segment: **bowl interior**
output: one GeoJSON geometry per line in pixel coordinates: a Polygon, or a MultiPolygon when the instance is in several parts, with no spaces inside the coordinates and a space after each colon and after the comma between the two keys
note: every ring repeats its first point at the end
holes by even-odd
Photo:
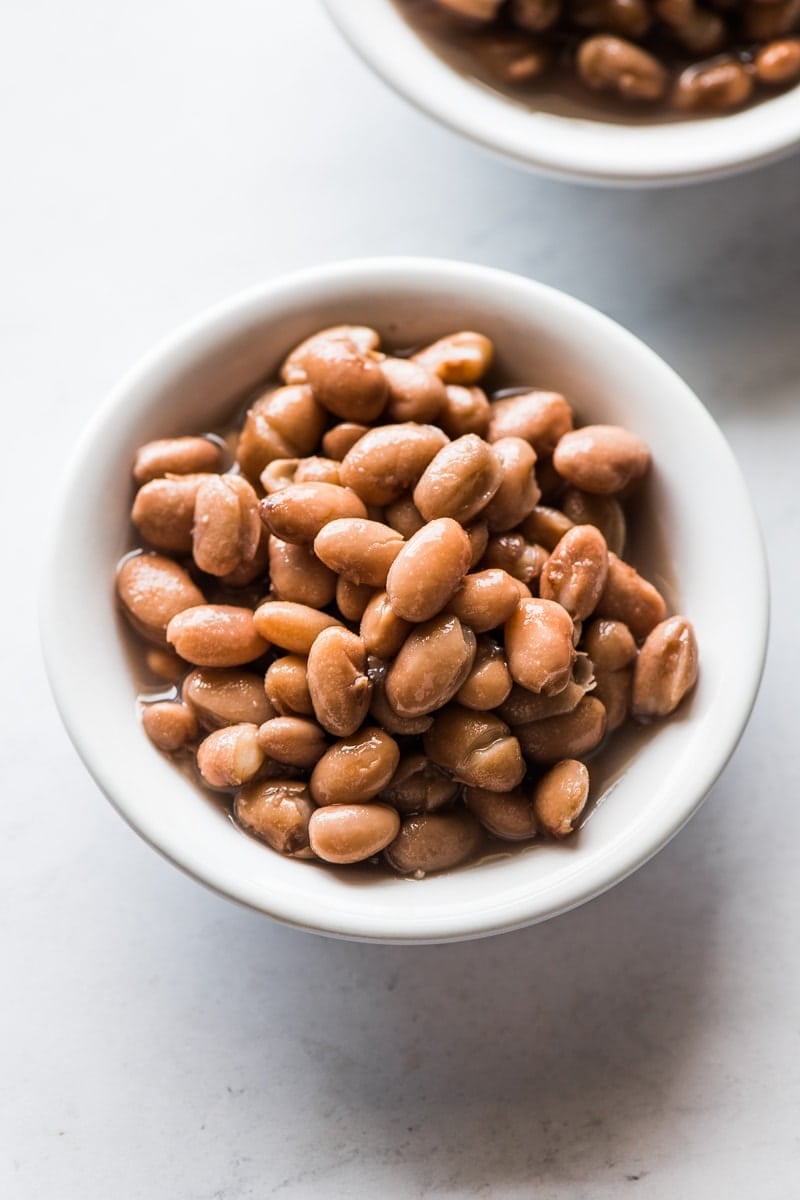
{"type": "Polygon", "coordinates": [[[641,119],[625,124],[525,108],[467,74],[455,70],[413,29],[392,0],[323,0],[337,25],[364,60],[401,95],[451,128],[519,162],[556,177],[611,184],[652,184],[700,180],[754,167],[789,151],[800,139],[800,86],[729,115],[662,123],[641,119]]]}
{"type": "Polygon", "coordinates": [[[54,692],[71,736],[100,787],[139,833],[185,870],[222,892],[285,921],[338,935],[400,941],[443,940],[510,928],[552,915],[596,894],[644,862],[688,819],[726,761],[745,723],[758,685],[766,635],[766,586],[760,540],[744,485],[727,444],[706,411],[673,372],[645,346],[597,312],[548,288],[504,273],[448,262],[388,260],[336,265],[275,282],[236,298],[196,321],[154,351],[119,385],[88,429],[72,464],[58,512],[42,600],[43,639],[54,692]],[[421,883],[364,870],[350,873],[283,858],[236,830],[222,807],[149,744],[136,718],[128,638],[114,606],[113,578],[116,561],[130,547],[131,461],[135,448],[146,439],[210,429],[235,411],[240,397],[271,376],[291,345],[318,328],[339,322],[371,323],[395,346],[412,346],[458,328],[477,327],[495,340],[499,372],[508,381],[564,390],[582,421],[621,423],[643,437],[654,451],[655,469],[642,498],[635,553],[649,577],[677,587],[680,608],[696,625],[702,669],[696,693],[678,716],[620,751],[608,775],[608,789],[571,846],[531,846],[421,883]],[[736,557],[721,530],[736,531],[736,557]]]}

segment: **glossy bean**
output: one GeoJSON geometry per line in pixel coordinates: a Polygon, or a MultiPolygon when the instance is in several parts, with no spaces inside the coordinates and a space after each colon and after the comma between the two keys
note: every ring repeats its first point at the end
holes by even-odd
{"type": "Polygon", "coordinates": [[[350,518],[367,519],[366,507],[357,495],[348,488],[321,482],[290,484],[267,496],[260,504],[260,516],[270,532],[288,542],[310,544],[327,524],[337,519],[350,518]]]}
{"type": "Polygon", "coordinates": [[[483,844],[483,836],[480,824],[468,810],[454,810],[408,816],[403,819],[398,833],[385,852],[385,859],[393,869],[402,874],[422,875],[452,869],[474,858],[483,844]]]}
{"type": "Polygon", "coordinates": [[[201,667],[191,670],[186,676],[181,687],[181,696],[184,702],[196,715],[201,724],[208,730],[228,725],[251,723],[259,725],[274,715],[273,707],[265,692],[263,678],[254,672],[233,668],[218,668],[201,667]]]}
{"type": "Polygon", "coordinates": [[[314,807],[307,784],[301,780],[279,779],[265,779],[246,784],[236,795],[233,812],[236,823],[283,855],[304,859],[312,857],[309,841],[309,823],[314,807]]]}
{"type": "Polygon", "coordinates": [[[684,616],[673,616],[661,622],[650,631],[639,652],[634,671],[632,699],[632,713],[639,721],[670,715],[695,685],[698,674],[698,655],[696,638],[692,625],[684,616]]]}
{"type": "Polygon", "coordinates": [[[346,517],[329,521],[319,532],[314,541],[314,551],[318,558],[334,571],[356,585],[365,585],[376,588],[384,588],[391,567],[405,545],[402,535],[381,522],[355,517],[346,517]]]}
{"type": "Polygon", "coordinates": [[[402,717],[416,717],[431,713],[440,708],[454,696],[469,674],[476,652],[476,636],[451,614],[443,614],[414,628],[387,671],[385,682],[386,696],[391,707],[402,717]]]}
{"type": "Polygon", "coordinates": [[[208,437],[185,436],[151,441],[139,447],[134,458],[133,475],[135,482],[140,485],[167,475],[187,475],[220,471],[222,465],[223,451],[218,442],[208,437]]]}
{"type": "Polygon", "coordinates": [[[380,800],[393,806],[403,815],[436,811],[450,804],[458,794],[460,786],[423,754],[410,754],[402,758],[389,784],[380,794],[380,800]]]}
{"type": "Polygon", "coordinates": [[[508,792],[496,792],[483,788],[464,788],[464,798],[466,806],[476,817],[487,831],[502,840],[517,841],[530,840],[536,836],[537,828],[532,799],[521,787],[508,792]]]}
{"type": "Polygon", "coordinates": [[[197,721],[191,709],[177,701],[160,701],[144,704],[142,711],[142,725],[147,735],[156,747],[164,752],[173,753],[183,749],[197,737],[197,721]]]}
{"type": "Polygon", "coordinates": [[[487,436],[489,441],[493,443],[507,437],[520,437],[530,444],[538,456],[551,456],[561,437],[573,429],[573,413],[563,394],[537,389],[495,400],[491,406],[491,416],[487,436]]]}
{"type": "Polygon", "coordinates": [[[635,639],[642,640],[666,615],[666,603],[654,585],[647,581],[629,564],[609,552],[608,559],[608,572],[605,585],[595,609],[596,616],[620,621],[628,626],[635,639]]]}
{"type": "Polygon", "coordinates": [[[267,600],[258,607],[254,614],[254,621],[257,629],[267,641],[293,654],[307,656],[315,639],[324,628],[342,625],[336,618],[307,605],[281,600],[267,600]]]}
{"type": "Polygon", "coordinates": [[[170,558],[154,553],[146,553],[127,556],[117,570],[116,589],[126,615],[137,630],[150,640],[161,643],[165,642],[167,628],[172,618],[182,611],[204,603],[204,596],[184,568],[170,558]]]}
{"type": "Polygon", "coordinates": [[[341,803],[361,804],[372,800],[389,783],[399,764],[400,752],[397,743],[385,731],[373,726],[365,726],[356,734],[333,744],[316,764],[310,779],[311,796],[318,805],[341,803]]]}
{"type": "Polygon", "coordinates": [[[469,674],[456,694],[456,700],[466,708],[483,711],[495,710],[506,699],[511,690],[513,683],[503,650],[499,644],[492,639],[484,637],[478,639],[475,657],[469,674]]]}
{"type": "Polygon", "coordinates": [[[474,434],[468,434],[450,443],[438,452],[422,475],[413,492],[414,503],[425,519],[429,521],[440,517],[450,517],[462,523],[468,522],[484,508],[496,493],[502,481],[502,470],[488,444],[474,434]]]}
{"type": "Polygon", "coordinates": [[[170,620],[166,632],[166,638],[180,656],[196,666],[211,667],[230,667],[243,665],[260,657],[269,647],[269,642],[260,634],[252,611],[246,607],[207,604],[185,609],[170,620]]]}
{"type": "Polygon", "coordinates": [[[606,732],[606,711],[600,700],[590,694],[583,697],[577,706],[569,712],[515,727],[515,732],[526,758],[533,762],[547,764],[566,758],[582,758],[598,747],[606,732]]]}
{"type": "Polygon", "coordinates": [[[533,806],[535,818],[540,827],[552,836],[559,838],[565,837],[573,832],[587,802],[589,794],[589,774],[585,764],[574,759],[565,759],[552,767],[537,783],[533,795],[533,806]]]}
{"type": "Polygon", "coordinates": [[[515,611],[520,598],[518,583],[509,573],[501,569],[495,568],[467,574],[448,604],[449,610],[478,635],[503,625],[515,611]]]}
{"type": "Polygon", "coordinates": [[[569,682],[576,655],[572,640],[573,626],[570,616],[561,605],[550,599],[521,599],[515,611],[504,625],[506,651],[510,673],[515,682],[533,692],[553,695],[564,689],[569,682]]]}
{"type": "Polygon", "coordinates": [[[576,620],[583,620],[593,613],[604,587],[608,571],[608,554],[605,540],[599,529],[592,525],[575,525],[564,535],[552,552],[540,575],[539,590],[541,599],[557,601],[576,620]]]}
{"type": "Polygon", "coordinates": [[[369,709],[372,690],[372,684],[366,673],[367,657],[363,639],[343,627],[334,626],[321,631],[310,648],[307,664],[307,679],[316,719],[326,731],[338,737],[346,737],[355,733],[362,723],[369,709]]]}
{"type": "Polygon", "coordinates": [[[326,751],[328,745],[323,729],[315,722],[306,718],[291,716],[276,716],[261,724],[258,731],[259,744],[266,755],[274,761],[299,768],[308,769],[314,766],[326,751]]]}
{"type": "Polygon", "coordinates": [[[367,805],[342,803],[336,803],[316,810],[312,815],[309,824],[310,844],[316,856],[324,861],[334,864],[351,864],[367,860],[379,853],[394,840],[400,827],[400,817],[396,810],[386,805],[375,803],[367,805]]]}
{"type": "Polygon", "coordinates": [[[200,743],[197,752],[197,767],[205,783],[214,788],[225,788],[238,787],[254,778],[260,770],[264,762],[265,756],[258,739],[258,728],[255,724],[245,723],[223,727],[212,732],[200,743]]]}
{"type": "Polygon", "coordinates": [[[521,783],[526,770],[519,742],[507,725],[494,714],[474,712],[454,703],[436,713],[432,727],[423,736],[425,752],[432,761],[447,771],[456,779],[470,786],[488,788],[494,791],[510,791],[521,783]]]}
{"type": "Polygon", "coordinates": [[[445,517],[431,520],[404,544],[391,565],[386,580],[386,590],[389,604],[396,615],[408,621],[417,622],[427,621],[442,610],[458,588],[469,568],[472,556],[469,538],[460,524],[453,519],[445,517]]]}

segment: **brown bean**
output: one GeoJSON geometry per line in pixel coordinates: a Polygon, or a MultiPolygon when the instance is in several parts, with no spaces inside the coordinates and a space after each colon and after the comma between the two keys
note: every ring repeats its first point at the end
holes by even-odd
{"type": "Polygon", "coordinates": [[[674,107],[680,110],[696,112],[701,111],[722,112],[738,107],[749,99],[753,90],[753,79],[746,66],[734,57],[719,56],[686,68],[677,78],[673,91],[672,100],[674,107]]]}
{"type": "Polygon", "coordinates": [[[340,471],[341,463],[337,460],[317,455],[313,455],[299,460],[293,481],[298,483],[313,482],[325,482],[337,485],[341,485],[340,471]]]}
{"type": "Polygon", "coordinates": [[[500,793],[482,788],[464,788],[464,799],[467,807],[490,833],[499,838],[510,841],[530,840],[536,836],[537,827],[533,809],[532,797],[527,795],[520,787],[510,792],[500,793]]]}
{"type": "Polygon", "coordinates": [[[519,582],[528,585],[534,583],[539,577],[549,555],[543,546],[531,543],[517,532],[492,536],[489,540],[481,565],[485,569],[501,569],[519,582]]]}
{"type": "Polygon", "coordinates": [[[384,518],[387,525],[401,533],[404,538],[408,539],[425,525],[425,521],[414,504],[410,494],[401,497],[396,501],[386,506],[384,514],[384,518]]]}
{"type": "Polygon", "coordinates": [[[635,660],[637,652],[636,644],[629,628],[623,622],[601,618],[591,622],[584,630],[582,645],[595,667],[605,671],[617,671],[628,666],[635,660]]]}
{"type": "Polygon", "coordinates": [[[507,698],[513,683],[502,648],[492,639],[484,637],[478,639],[475,658],[469,674],[456,694],[456,700],[466,708],[483,711],[495,709],[507,698]]]}
{"type": "Polygon", "coordinates": [[[770,86],[783,86],[800,78],[800,38],[783,38],[768,42],[758,50],[755,60],[755,72],[760,83],[770,86]]]}
{"type": "Polygon", "coordinates": [[[562,0],[510,0],[510,20],[519,28],[527,32],[537,33],[545,31],[555,24],[561,14],[562,0]]]}
{"type": "Polygon", "coordinates": [[[502,481],[502,469],[487,443],[475,435],[468,434],[450,443],[438,452],[422,475],[413,492],[413,500],[421,514],[429,521],[439,517],[450,517],[462,523],[468,522],[484,508],[496,493],[502,481]]]}
{"type": "Polygon", "coordinates": [[[478,382],[486,372],[491,364],[493,356],[493,345],[485,335],[470,331],[464,331],[445,336],[414,354],[412,359],[437,375],[446,384],[472,385],[478,382]]]}
{"type": "Polygon", "coordinates": [[[491,76],[508,86],[515,86],[527,83],[541,75],[552,63],[554,57],[552,48],[540,38],[514,29],[493,28],[474,43],[474,52],[478,61],[491,76]]]}
{"type": "Polygon", "coordinates": [[[337,579],[333,571],[319,560],[311,547],[305,544],[289,543],[272,534],[269,540],[269,575],[273,593],[279,599],[291,601],[322,609],[332,602],[336,594],[337,579]]]}
{"type": "Polygon", "coordinates": [[[745,6],[742,20],[744,36],[758,42],[781,37],[794,31],[800,21],[800,0],[778,0],[772,3],[749,4],[745,6]]]}
{"type": "Polygon", "coordinates": [[[237,445],[236,457],[243,474],[254,484],[268,464],[271,460],[305,456],[312,453],[321,438],[325,425],[325,413],[309,387],[302,384],[271,389],[256,398],[248,411],[237,445]]]}
{"type": "Polygon", "coordinates": [[[515,684],[506,699],[497,707],[497,715],[512,727],[559,715],[573,710],[584,696],[591,683],[591,678],[584,680],[571,679],[566,688],[552,696],[532,692],[515,684]]]}
{"type": "Polygon", "coordinates": [[[534,389],[494,401],[491,406],[491,416],[487,436],[489,441],[493,443],[507,437],[520,437],[530,444],[538,456],[551,456],[561,437],[573,429],[573,417],[571,407],[562,394],[538,389],[534,389]]]}
{"type": "Polygon", "coordinates": [[[259,480],[264,491],[269,495],[293,483],[298,466],[301,460],[296,457],[291,458],[276,458],[271,460],[260,473],[259,480]]]}
{"type": "Polygon", "coordinates": [[[321,445],[323,453],[331,458],[341,462],[354,444],[369,431],[369,426],[353,422],[343,422],[334,426],[323,434],[321,445]]]}
{"type": "Polygon", "coordinates": [[[171,683],[179,683],[190,669],[190,665],[172,651],[163,646],[151,646],[146,650],[145,659],[147,670],[161,680],[171,683]]]}
{"type": "Polygon", "coordinates": [[[470,569],[478,565],[486,552],[489,542],[489,531],[486,521],[479,519],[466,526],[465,531],[469,539],[471,548],[470,569]]]}
{"type": "Polygon", "coordinates": [[[498,439],[491,448],[501,466],[502,478],[500,486],[483,513],[491,533],[509,531],[518,525],[535,508],[540,495],[534,472],[536,454],[528,442],[514,436],[498,439]]]}
{"type": "Polygon", "coordinates": [[[310,648],[307,666],[307,679],[316,718],[326,731],[338,737],[346,737],[356,732],[368,712],[372,690],[372,684],[366,673],[367,658],[363,639],[339,625],[321,631],[310,648]]]}
{"type": "Polygon", "coordinates": [[[542,829],[556,838],[565,837],[572,833],[588,799],[589,791],[589,774],[585,764],[573,759],[565,759],[554,766],[539,780],[534,790],[533,803],[535,818],[542,829]]]}
{"type": "Polygon", "coordinates": [[[544,547],[548,552],[552,551],[561,539],[572,527],[574,523],[569,516],[559,509],[543,505],[537,505],[522,524],[521,531],[524,537],[530,542],[544,547]]]}
{"type": "Polygon", "coordinates": [[[470,786],[488,788],[495,791],[510,791],[521,783],[526,770],[518,740],[495,714],[474,712],[452,703],[436,714],[432,727],[423,737],[425,752],[432,761],[450,773],[453,777],[470,786]]]}
{"type": "Polygon", "coordinates": [[[452,869],[475,857],[484,841],[481,826],[472,814],[464,809],[443,812],[427,813],[405,817],[396,836],[385,852],[385,859],[393,869],[402,874],[424,875],[428,873],[452,869]]]}
{"type": "Polygon", "coordinates": [[[608,572],[605,585],[595,610],[596,616],[620,621],[627,625],[635,638],[641,641],[666,615],[666,605],[664,599],[655,587],[641,576],[633,567],[610,552],[608,558],[608,572]]]}
{"type": "Polygon", "coordinates": [[[409,421],[427,423],[437,418],[445,402],[445,386],[439,377],[420,364],[407,359],[387,357],[381,361],[380,366],[388,386],[387,413],[396,423],[409,421]]]}
{"type": "Polygon", "coordinates": [[[437,811],[450,803],[459,792],[459,785],[422,754],[412,754],[402,758],[392,779],[380,795],[380,799],[396,808],[403,815],[437,811]]]}
{"type": "Polygon", "coordinates": [[[263,766],[265,755],[258,742],[258,727],[254,724],[244,723],[222,727],[212,732],[200,743],[197,752],[197,766],[205,783],[214,788],[225,788],[238,787],[254,778],[263,766]]]}
{"type": "Polygon", "coordinates": [[[305,658],[298,655],[286,655],[273,661],[267,670],[264,681],[264,688],[268,701],[278,714],[285,716],[302,715],[306,716],[313,715],[313,708],[307,678],[307,663],[305,658]]]}
{"type": "Polygon", "coordinates": [[[450,614],[442,614],[432,620],[417,626],[404,643],[387,672],[385,681],[386,697],[392,708],[402,717],[417,717],[433,712],[453,697],[467,677],[475,657],[476,643],[475,635],[450,614]]]}
{"type": "Polygon", "coordinates": [[[618,670],[607,670],[599,667],[595,673],[595,685],[592,695],[603,704],[606,711],[606,735],[610,735],[623,725],[630,714],[631,707],[633,676],[633,667],[629,666],[618,670]]]}
{"type": "Polygon", "coordinates": [[[594,525],[599,529],[605,539],[608,549],[619,555],[623,553],[626,536],[626,524],[624,512],[620,503],[614,496],[592,495],[570,486],[561,499],[562,512],[576,525],[594,525]]]}
{"type": "Polygon", "coordinates": [[[353,736],[334,743],[317,763],[312,773],[310,783],[311,795],[318,805],[341,803],[364,803],[372,800],[389,783],[397,768],[400,758],[400,752],[396,742],[384,731],[374,726],[366,726],[353,736]]]}
{"type": "Polygon", "coordinates": [[[322,482],[290,484],[261,500],[260,511],[261,518],[271,533],[289,542],[311,544],[326,524],[340,518],[367,518],[366,507],[356,494],[347,488],[322,482]]]}
{"type": "Polygon", "coordinates": [[[367,860],[379,853],[395,839],[400,825],[400,816],[394,808],[378,803],[368,805],[337,803],[316,810],[312,815],[309,824],[309,831],[311,846],[316,856],[324,861],[335,864],[351,864],[367,860]]]}
{"type": "Polygon", "coordinates": [[[157,748],[166,752],[175,752],[182,749],[197,737],[197,722],[191,709],[177,701],[160,701],[145,704],[142,710],[142,724],[147,735],[157,748]]]}
{"type": "Polygon", "coordinates": [[[336,604],[341,614],[347,621],[358,622],[362,619],[365,610],[369,602],[376,594],[376,589],[366,584],[357,584],[340,575],[336,582],[336,604]]]}
{"type": "Polygon", "coordinates": [[[259,744],[267,756],[277,762],[305,769],[311,769],[327,750],[327,744],[323,730],[316,722],[301,717],[287,716],[277,716],[260,725],[258,732],[259,744]]]}
{"type": "Polygon", "coordinates": [[[220,584],[226,588],[242,588],[247,587],[256,580],[261,581],[268,571],[270,534],[260,521],[259,536],[255,553],[252,559],[239,565],[231,572],[219,577],[220,584]]]}
{"type": "Polygon", "coordinates": [[[337,619],[310,606],[288,601],[276,600],[267,600],[256,609],[254,616],[255,625],[264,638],[292,654],[307,656],[316,637],[326,628],[342,625],[337,619]]]}
{"type": "Polygon", "coordinates": [[[576,60],[579,76],[590,87],[597,90],[615,93],[624,99],[639,102],[651,102],[661,98],[666,88],[667,74],[663,66],[654,56],[633,43],[618,37],[607,35],[599,35],[588,38],[579,45],[576,60]]]}
{"type": "Polygon", "coordinates": [[[236,822],[249,833],[257,837],[284,855],[304,859],[312,857],[309,842],[308,826],[314,808],[307,783],[299,780],[281,779],[266,779],[246,784],[236,795],[233,812],[236,822]]]}
{"type": "Polygon", "coordinates": [[[542,599],[553,600],[563,606],[574,620],[583,620],[593,612],[605,585],[608,569],[608,557],[606,543],[600,531],[594,525],[576,525],[564,535],[552,552],[540,575],[539,590],[542,599]]]}
{"type": "Polygon", "coordinates": [[[567,434],[559,441],[553,456],[553,461],[558,473],[570,483],[586,492],[606,495],[621,492],[640,480],[650,466],[650,453],[643,441],[634,434],[618,426],[608,425],[588,425],[567,434]]]}
{"type": "Polygon", "coordinates": [[[569,712],[535,721],[529,724],[514,727],[525,758],[537,763],[552,763],[564,758],[577,758],[585,756],[597,747],[604,738],[606,730],[606,713],[603,705],[595,696],[587,695],[582,698],[577,706],[569,712]]]}
{"type": "Polygon", "coordinates": [[[162,643],[166,640],[166,630],[171,619],[184,610],[204,603],[204,597],[185,570],[170,558],[154,553],[143,553],[126,557],[117,571],[116,584],[117,594],[129,619],[138,631],[151,640],[162,643]]]}
{"type": "Polygon", "coordinates": [[[415,485],[432,459],[448,442],[446,435],[435,426],[406,422],[376,427],[364,435],[345,456],[341,465],[341,479],[343,484],[355,491],[366,504],[383,506],[396,500],[415,485]]]}
{"type": "Polygon", "coordinates": [[[596,29],[633,39],[639,39],[647,33],[652,24],[653,16],[647,0],[572,0],[570,7],[570,15],[575,24],[585,28],[596,29]]]}
{"type": "Polygon", "coordinates": [[[491,408],[485,392],[477,386],[467,387],[459,385],[450,385],[446,387],[445,399],[438,417],[438,423],[450,439],[455,439],[470,433],[485,437],[489,426],[491,408]]]}
{"type": "Polygon", "coordinates": [[[184,703],[190,707],[205,728],[212,729],[227,725],[249,723],[260,725],[274,715],[273,707],[265,692],[263,678],[256,673],[233,668],[201,668],[190,671],[183,682],[181,693],[184,703]]]}
{"type": "Polygon", "coordinates": [[[179,613],[170,620],[166,632],[167,641],[171,643],[179,655],[196,666],[227,667],[243,665],[261,656],[270,646],[257,629],[253,612],[246,607],[207,604],[189,608],[179,613]]]}
{"type": "Polygon", "coordinates": [[[372,358],[370,352],[364,353],[352,340],[315,339],[303,355],[303,371],[317,401],[327,410],[343,420],[364,423],[372,422],[380,416],[388,397],[388,385],[379,362],[372,358]]]}
{"type": "Polygon", "coordinates": [[[379,678],[374,681],[374,686],[370,709],[370,714],[374,722],[382,727],[391,734],[406,736],[416,736],[425,732],[430,728],[433,720],[432,716],[426,715],[411,717],[402,717],[392,708],[386,696],[384,682],[379,678]]]}
{"type": "Polygon", "coordinates": [[[209,437],[186,436],[152,441],[141,446],[136,452],[133,469],[133,476],[136,483],[141,485],[153,479],[170,475],[186,475],[220,471],[222,463],[222,447],[209,437]]]}
{"type": "Polygon", "coordinates": [[[695,685],[698,673],[698,656],[696,639],[692,625],[684,616],[673,616],[661,622],[649,633],[640,650],[634,672],[632,700],[632,713],[637,720],[646,720],[671,714],[695,685]]]}
{"type": "Polygon", "coordinates": [[[319,531],[314,542],[314,550],[317,556],[334,571],[356,584],[363,584],[377,588],[384,588],[391,565],[405,545],[402,535],[388,526],[376,521],[356,517],[333,519],[319,531]]]}
{"type": "Polygon", "coordinates": [[[515,611],[520,598],[518,582],[504,570],[495,568],[467,574],[448,604],[450,611],[478,634],[502,626],[515,611]]]}
{"type": "Polygon", "coordinates": [[[566,610],[553,600],[533,599],[520,599],[517,608],[504,626],[506,650],[510,672],[515,682],[533,692],[553,695],[564,689],[569,682],[576,655],[572,640],[573,628],[572,620],[566,610]]]}
{"type": "Polygon", "coordinates": [[[405,543],[389,569],[385,585],[389,603],[396,615],[408,621],[421,622],[428,620],[443,609],[463,580],[471,561],[471,548],[468,536],[458,522],[447,517],[432,520],[405,543]]]}
{"type": "Polygon", "coordinates": [[[360,635],[363,640],[367,654],[386,660],[393,659],[406,639],[412,628],[412,624],[398,616],[391,607],[386,590],[374,594],[368,603],[361,618],[360,635]]]}
{"type": "Polygon", "coordinates": [[[198,489],[204,480],[216,477],[201,474],[182,476],[169,476],[152,480],[141,487],[136,494],[131,514],[131,520],[144,540],[156,549],[170,553],[181,554],[191,554],[195,501],[198,489]]]}
{"type": "Polygon", "coordinates": [[[380,345],[380,337],[377,331],[370,327],[349,325],[338,325],[315,332],[292,349],[284,361],[279,372],[281,378],[286,384],[295,383],[302,383],[306,381],[305,360],[306,354],[320,343],[335,341],[344,341],[353,345],[363,354],[367,354],[378,349],[380,345]]]}
{"type": "Polygon", "coordinates": [[[242,475],[218,475],[203,480],[197,490],[195,502],[192,551],[195,562],[202,571],[217,576],[224,576],[253,561],[259,545],[262,528],[258,511],[258,499],[254,490],[242,475]]]}

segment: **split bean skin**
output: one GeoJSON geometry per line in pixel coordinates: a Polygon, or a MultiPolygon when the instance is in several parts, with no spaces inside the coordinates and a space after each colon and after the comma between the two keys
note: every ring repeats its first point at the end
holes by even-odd
{"type": "MultiPolygon", "coordinates": [[[[454,332],[404,358],[390,352],[370,326],[340,326],[311,335],[284,358],[280,383],[265,384],[251,402],[239,431],[165,439],[144,445],[134,461],[133,523],[145,548],[125,556],[116,573],[117,600],[141,640],[149,687],[138,703],[143,731],[158,751],[193,761],[204,784],[227,797],[238,826],[280,854],[338,865],[367,863],[417,878],[474,861],[487,849],[574,833],[590,798],[587,766],[609,735],[629,721],[649,722],[673,714],[696,684],[698,652],[690,621],[670,614],[658,589],[620,556],[651,455],[635,433],[612,426],[580,425],[562,392],[520,387],[493,395],[484,391],[495,348],[477,331],[454,332]]],[[[550,21],[558,5],[550,0],[518,0],[506,7],[530,28],[550,21]]],[[[625,5],[649,0],[582,0],[587,31],[604,4],[623,22],[625,5]]],[[[671,20],[683,21],[678,8],[691,0],[658,0],[671,20]]]]}

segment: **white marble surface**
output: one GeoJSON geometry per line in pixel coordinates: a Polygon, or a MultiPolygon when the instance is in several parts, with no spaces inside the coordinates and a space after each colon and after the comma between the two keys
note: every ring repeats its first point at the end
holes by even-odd
{"type": "MultiPolygon", "coordinates": [[[[1,507],[3,566],[0,1051],[0,1194],[12,1200],[242,1200],[266,1197],[494,1197],[785,1200],[800,1191],[800,933],[797,703],[800,383],[800,158],[714,186],[646,193],[586,190],[529,177],[440,130],[395,99],[350,55],[313,0],[192,4],[185,0],[141,0],[136,6],[45,0],[6,6],[0,48],[3,185],[0,189],[2,388],[5,436],[1,507]],[[436,253],[509,267],[570,290],[618,318],[664,354],[698,391],[729,435],[751,484],[768,542],[774,597],[771,650],[760,700],[741,746],[698,817],[656,860],[604,898],[545,926],[479,943],[419,949],[349,945],[287,930],[211,895],[161,860],[122,824],[88,778],[59,725],[40,666],[34,600],[43,534],[63,460],[103,393],[143,350],[180,321],[232,291],[288,268],[336,257],[383,252],[436,253]]],[[[736,555],[737,530],[718,530],[736,555]]]]}

